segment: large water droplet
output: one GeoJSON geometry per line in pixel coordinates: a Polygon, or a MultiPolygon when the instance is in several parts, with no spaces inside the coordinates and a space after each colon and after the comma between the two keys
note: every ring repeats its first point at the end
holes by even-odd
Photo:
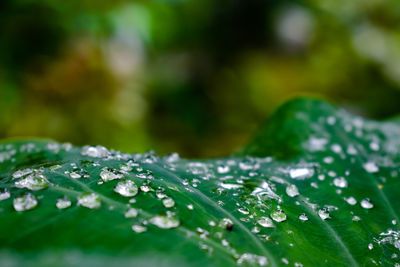
{"type": "Polygon", "coordinates": [[[176,217],[173,216],[157,215],[148,220],[154,225],[155,225],[160,228],[165,229],[175,228],[179,226],[180,222],[179,221],[176,217]]]}
{"type": "Polygon", "coordinates": [[[33,169],[29,168],[25,169],[19,170],[15,172],[14,172],[12,176],[14,180],[15,179],[20,178],[29,174],[33,172],[33,169]]]}
{"type": "Polygon", "coordinates": [[[281,210],[277,210],[272,212],[271,213],[270,215],[273,220],[277,222],[282,222],[286,220],[287,218],[286,214],[281,210]]]}
{"type": "Polygon", "coordinates": [[[125,181],[121,181],[115,186],[114,191],[118,193],[123,196],[127,197],[131,197],[135,196],[138,192],[138,188],[134,182],[130,180],[123,180],[125,181]]]}
{"type": "Polygon", "coordinates": [[[112,180],[119,179],[123,178],[123,174],[118,172],[119,171],[107,168],[103,168],[100,174],[100,176],[104,182],[107,182],[112,180]]]}
{"type": "Polygon", "coordinates": [[[11,194],[10,193],[7,189],[3,189],[5,190],[0,191],[0,201],[3,200],[10,198],[11,194]]]}
{"type": "Polygon", "coordinates": [[[372,209],[373,207],[373,205],[368,198],[366,198],[362,200],[360,204],[361,204],[361,206],[365,209],[372,209]]]}
{"type": "Polygon", "coordinates": [[[57,199],[56,206],[59,209],[65,209],[71,206],[72,203],[71,202],[67,197],[63,197],[65,198],[61,198],[57,199]]]}
{"type": "Polygon", "coordinates": [[[101,207],[101,202],[100,198],[97,194],[93,193],[85,193],[78,197],[78,205],[86,207],[92,209],[96,209],[101,207]]]}
{"type": "Polygon", "coordinates": [[[347,203],[351,205],[355,205],[357,202],[357,201],[354,197],[350,196],[352,197],[344,198],[347,203]]]}
{"type": "Polygon", "coordinates": [[[109,153],[109,152],[105,147],[101,146],[84,146],[82,149],[81,153],[82,155],[86,155],[92,157],[100,158],[105,157],[110,154],[109,153]]]}
{"type": "Polygon", "coordinates": [[[314,169],[306,167],[300,167],[302,168],[298,168],[290,169],[289,174],[292,179],[304,180],[305,179],[312,177],[314,173],[314,169]]]}
{"type": "Polygon", "coordinates": [[[273,222],[270,218],[262,216],[263,217],[260,217],[257,221],[257,223],[263,227],[270,228],[275,227],[275,226],[273,222]]]}
{"type": "Polygon", "coordinates": [[[174,206],[175,204],[174,200],[171,198],[169,197],[162,200],[163,205],[167,208],[170,208],[174,206]]]}
{"type": "Polygon", "coordinates": [[[49,182],[43,174],[37,173],[33,173],[24,178],[20,178],[20,179],[16,181],[14,185],[18,188],[25,188],[36,191],[39,190],[47,188],[49,186],[49,182]]]}
{"type": "Polygon", "coordinates": [[[24,194],[24,195],[14,198],[13,203],[14,209],[17,211],[24,211],[34,209],[37,205],[38,203],[34,195],[33,195],[29,193],[24,194]]]}
{"type": "Polygon", "coordinates": [[[290,184],[292,185],[288,185],[286,188],[286,191],[287,195],[291,197],[294,197],[300,194],[299,193],[297,186],[293,184],[290,184]]]}

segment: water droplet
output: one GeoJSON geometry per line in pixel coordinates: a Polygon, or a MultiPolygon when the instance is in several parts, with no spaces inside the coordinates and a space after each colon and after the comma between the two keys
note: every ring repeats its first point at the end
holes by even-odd
{"type": "Polygon", "coordinates": [[[234,225],[231,219],[227,218],[223,218],[219,223],[219,226],[226,229],[226,230],[231,231],[233,230],[233,225],[234,225]]]}
{"type": "Polygon", "coordinates": [[[125,218],[133,218],[137,217],[138,213],[138,211],[134,208],[130,208],[125,212],[124,216],[125,214],[125,218]]]}
{"type": "Polygon", "coordinates": [[[275,226],[273,222],[270,218],[262,216],[263,217],[260,217],[257,221],[257,223],[263,227],[270,228],[275,227],[275,226]]]}
{"type": "Polygon", "coordinates": [[[170,208],[174,206],[175,204],[174,200],[171,198],[170,197],[163,199],[162,204],[163,202],[163,204],[166,208],[170,208]]]}
{"type": "Polygon", "coordinates": [[[299,193],[297,186],[296,188],[296,185],[292,184],[290,186],[289,184],[286,188],[286,191],[287,195],[291,197],[294,197],[300,194],[299,193]]]}
{"type": "Polygon", "coordinates": [[[100,176],[104,182],[107,182],[112,180],[119,179],[123,178],[123,174],[118,172],[118,171],[111,169],[107,168],[103,168],[100,174],[100,176]]]}
{"type": "Polygon", "coordinates": [[[375,162],[368,162],[364,164],[363,165],[364,169],[368,172],[371,173],[375,173],[379,171],[379,169],[375,162]]]}
{"type": "Polygon", "coordinates": [[[368,249],[371,250],[373,249],[373,244],[371,243],[369,244],[368,245],[368,249]]]}
{"type": "Polygon", "coordinates": [[[177,218],[172,216],[156,215],[149,220],[152,224],[160,228],[165,229],[175,228],[179,226],[180,223],[178,219],[177,218]]]}
{"type": "Polygon", "coordinates": [[[362,219],[358,216],[353,216],[352,221],[359,221],[362,219]]]}
{"type": "Polygon", "coordinates": [[[342,150],[341,146],[337,144],[333,144],[331,147],[332,151],[335,153],[341,153],[342,151],[342,150]]]}
{"type": "Polygon", "coordinates": [[[353,197],[352,196],[348,198],[344,198],[347,203],[351,205],[355,205],[357,202],[357,200],[353,197]]]}
{"type": "Polygon", "coordinates": [[[194,208],[195,207],[191,204],[188,204],[187,207],[189,210],[193,210],[194,208]]]}
{"type": "Polygon", "coordinates": [[[312,177],[314,173],[314,171],[312,168],[308,168],[304,167],[303,168],[299,168],[291,169],[289,172],[289,174],[292,179],[304,180],[304,179],[312,177]]]}
{"type": "Polygon", "coordinates": [[[289,264],[289,261],[285,258],[283,258],[281,259],[284,264],[289,264]]]}
{"type": "Polygon", "coordinates": [[[372,209],[373,207],[373,205],[368,198],[366,198],[361,201],[361,206],[365,209],[372,209]]]}
{"type": "Polygon", "coordinates": [[[101,158],[105,157],[109,155],[109,152],[105,147],[101,146],[84,146],[82,149],[81,153],[82,155],[86,155],[92,157],[101,158]]]}
{"type": "Polygon", "coordinates": [[[249,212],[248,208],[244,207],[240,208],[239,207],[238,211],[243,214],[246,215],[250,214],[249,213],[249,212]]]}
{"type": "Polygon", "coordinates": [[[11,194],[10,193],[7,189],[2,190],[4,191],[0,191],[0,201],[10,198],[11,194]]]}
{"type": "Polygon", "coordinates": [[[61,198],[57,199],[56,206],[59,209],[65,209],[71,206],[72,203],[71,202],[67,197],[63,197],[65,198],[61,198]]]}
{"type": "Polygon", "coordinates": [[[33,169],[28,168],[26,169],[18,170],[15,172],[14,172],[12,176],[14,180],[15,179],[20,178],[29,174],[33,172],[33,169]]]}
{"type": "Polygon", "coordinates": [[[277,211],[273,211],[270,215],[273,220],[277,222],[282,222],[286,220],[287,218],[286,214],[281,210],[275,210],[277,211]]]}
{"type": "Polygon", "coordinates": [[[33,195],[29,193],[24,194],[24,195],[14,198],[13,203],[14,209],[17,211],[24,211],[34,209],[37,205],[38,203],[34,195],[33,195]]]}
{"type": "Polygon", "coordinates": [[[93,193],[85,193],[78,197],[78,205],[86,207],[91,209],[95,209],[100,208],[101,204],[101,202],[100,198],[97,194],[93,193]]]}
{"type": "Polygon", "coordinates": [[[227,167],[226,165],[224,166],[218,166],[217,168],[217,172],[221,174],[223,174],[229,172],[230,169],[228,165],[227,167]]]}
{"type": "Polygon", "coordinates": [[[138,192],[138,188],[135,183],[131,180],[126,180],[118,182],[114,189],[115,192],[118,193],[123,196],[127,197],[131,197],[135,196],[138,192]]]}
{"type": "Polygon", "coordinates": [[[348,184],[347,180],[343,177],[337,177],[339,178],[335,178],[333,182],[336,187],[344,188],[348,186],[348,184]]]}
{"type": "Polygon", "coordinates": [[[325,220],[329,218],[330,218],[330,216],[329,212],[325,209],[320,209],[318,212],[319,217],[323,220],[325,220]]]}
{"type": "Polygon", "coordinates": [[[248,265],[266,266],[268,263],[267,258],[264,256],[260,256],[253,254],[247,253],[243,253],[237,261],[238,264],[240,265],[244,264],[248,265]]]}
{"type": "Polygon", "coordinates": [[[43,174],[37,173],[33,173],[24,178],[21,178],[14,183],[15,187],[20,188],[26,188],[30,190],[34,190],[35,191],[47,188],[49,186],[49,182],[43,174]]]}
{"type": "Polygon", "coordinates": [[[142,233],[146,231],[148,229],[144,226],[135,224],[133,225],[131,226],[133,227],[131,227],[134,232],[138,233],[142,233]]]}
{"type": "Polygon", "coordinates": [[[308,219],[307,215],[303,213],[303,215],[302,213],[299,217],[299,219],[303,221],[307,221],[308,219]]]}
{"type": "Polygon", "coordinates": [[[142,185],[141,187],[140,185],[140,190],[144,192],[149,192],[151,189],[151,187],[147,185],[142,185]]]}

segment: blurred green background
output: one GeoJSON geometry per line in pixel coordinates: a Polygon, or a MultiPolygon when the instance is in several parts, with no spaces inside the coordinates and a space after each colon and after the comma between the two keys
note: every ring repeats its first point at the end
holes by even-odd
{"type": "Polygon", "coordinates": [[[69,141],[76,145],[100,144],[126,152],[142,152],[152,148],[161,154],[177,151],[184,157],[213,157],[229,154],[245,143],[277,106],[296,95],[321,97],[366,117],[383,118],[400,113],[400,0],[312,0],[308,1],[228,0],[157,0],[139,1],[71,0],[65,1],[43,0],[0,0],[0,138],[23,136],[51,137],[59,141],[69,141]]]}

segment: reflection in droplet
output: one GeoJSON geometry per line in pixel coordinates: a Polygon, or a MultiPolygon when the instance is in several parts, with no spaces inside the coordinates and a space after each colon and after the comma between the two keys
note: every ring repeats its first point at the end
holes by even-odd
{"type": "Polygon", "coordinates": [[[287,195],[291,197],[294,197],[300,194],[299,193],[297,186],[296,188],[296,185],[292,184],[290,186],[289,184],[286,188],[286,191],[287,195]]]}
{"type": "Polygon", "coordinates": [[[97,194],[93,193],[85,193],[78,197],[78,205],[86,207],[91,209],[95,209],[100,208],[101,204],[101,202],[100,198],[97,194]]]}
{"type": "Polygon", "coordinates": [[[125,218],[133,218],[137,217],[138,213],[138,211],[134,208],[129,208],[125,213],[125,215],[124,213],[125,218]]]}
{"type": "Polygon", "coordinates": [[[131,180],[126,180],[118,182],[114,189],[115,192],[118,193],[123,196],[127,197],[131,197],[135,196],[138,192],[138,188],[135,183],[131,180]]]}
{"type": "Polygon", "coordinates": [[[156,215],[149,220],[152,224],[160,228],[165,229],[175,228],[179,226],[180,222],[179,221],[176,217],[172,216],[156,215]]]}
{"type": "Polygon", "coordinates": [[[61,198],[57,199],[56,206],[59,209],[65,209],[71,206],[72,203],[71,202],[67,197],[63,197],[65,198],[61,198]]]}
{"type": "Polygon", "coordinates": [[[272,212],[271,213],[270,215],[273,220],[277,222],[282,222],[286,220],[287,218],[286,214],[281,210],[277,210],[272,212]]]}
{"type": "Polygon", "coordinates": [[[5,190],[0,191],[0,201],[10,198],[11,194],[10,193],[7,189],[3,189],[5,190]]]}
{"type": "Polygon", "coordinates": [[[14,198],[13,203],[14,209],[17,211],[24,211],[34,209],[37,205],[38,203],[35,197],[35,196],[30,193],[26,193],[26,194],[14,198]]]}
{"type": "Polygon", "coordinates": [[[372,209],[373,207],[373,205],[368,198],[366,198],[362,200],[360,204],[361,204],[361,206],[365,209],[372,209]]]}
{"type": "Polygon", "coordinates": [[[263,217],[260,217],[257,221],[257,223],[263,227],[270,228],[275,227],[275,226],[273,222],[270,218],[262,216],[263,217]]]}

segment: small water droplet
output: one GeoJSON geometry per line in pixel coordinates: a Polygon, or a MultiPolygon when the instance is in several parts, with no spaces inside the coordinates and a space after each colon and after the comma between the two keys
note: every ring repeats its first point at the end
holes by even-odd
{"type": "Polygon", "coordinates": [[[318,212],[319,217],[323,220],[325,220],[329,218],[330,218],[330,216],[329,212],[325,209],[320,209],[318,212]]]}
{"type": "Polygon", "coordinates": [[[148,229],[144,226],[135,224],[134,225],[133,224],[131,228],[134,232],[138,233],[142,233],[146,231],[148,229]]]}
{"type": "Polygon", "coordinates": [[[188,204],[187,207],[189,210],[193,210],[194,208],[195,207],[191,204],[188,204]]]}
{"type": "Polygon", "coordinates": [[[138,188],[136,184],[131,180],[126,180],[118,182],[114,189],[115,192],[118,193],[123,196],[127,197],[131,197],[135,196],[138,192],[138,188]]]}
{"type": "Polygon", "coordinates": [[[141,187],[140,185],[140,190],[144,192],[149,192],[151,189],[151,187],[147,185],[142,185],[141,187]]]}
{"type": "Polygon", "coordinates": [[[373,205],[368,198],[366,198],[361,201],[361,206],[365,209],[372,209],[373,207],[373,205]]]}
{"type": "Polygon", "coordinates": [[[273,211],[270,215],[273,220],[277,222],[282,222],[286,220],[287,218],[286,214],[281,210],[275,210],[277,211],[273,211]]]}
{"type": "Polygon", "coordinates": [[[297,186],[293,184],[290,184],[292,185],[288,185],[286,188],[286,191],[287,195],[291,197],[294,197],[300,194],[299,193],[297,186]]]}
{"type": "Polygon", "coordinates": [[[223,174],[229,172],[230,169],[229,166],[223,165],[225,166],[218,166],[217,168],[217,172],[221,174],[223,174]]]}
{"type": "Polygon", "coordinates": [[[347,203],[351,205],[355,205],[357,202],[357,201],[354,197],[350,196],[352,197],[344,198],[347,203]]]}
{"type": "Polygon", "coordinates": [[[0,201],[5,200],[11,197],[11,196],[10,192],[6,189],[5,189],[1,191],[0,192],[0,201]]]}
{"type": "Polygon", "coordinates": [[[257,223],[263,227],[270,228],[275,227],[275,226],[273,222],[270,218],[262,216],[263,217],[260,217],[257,221],[257,223]]]}
{"type": "Polygon", "coordinates": [[[71,202],[67,197],[63,197],[65,198],[61,198],[57,199],[56,206],[59,209],[65,209],[71,206],[72,203],[71,202]]]}
{"type": "Polygon", "coordinates": [[[375,162],[368,162],[364,164],[363,165],[364,169],[368,172],[371,173],[375,173],[379,171],[379,169],[375,162]]]}
{"type": "Polygon", "coordinates": [[[152,224],[160,228],[165,229],[175,228],[179,226],[180,222],[179,221],[176,217],[172,216],[156,215],[149,220],[152,224]]]}
{"type": "Polygon", "coordinates": [[[290,170],[289,173],[289,174],[292,179],[296,179],[301,180],[312,177],[314,173],[314,169],[305,167],[301,167],[303,168],[295,168],[290,170]]]}
{"type": "Polygon", "coordinates": [[[371,250],[373,249],[373,244],[371,243],[369,244],[368,245],[368,249],[371,250]]]}
{"type": "Polygon", "coordinates": [[[24,211],[34,209],[37,205],[38,203],[35,197],[35,196],[30,193],[26,193],[26,194],[14,198],[13,203],[14,209],[17,211],[24,211]]]}
{"type": "Polygon", "coordinates": [[[107,168],[103,168],[100,174],[100,176],[104,182],[107,182],[112,180],[119,179],[123,178],[123,174],[118,172],[118,171],[111,169],[107,168]]]}
{"type": "Polygon", "coordinates": [[[108,156],[109,152],[105,147],[101,146],[84,146],[82,149],[81,153],[82,155],[86,155],[92,157],[100,158],[108,156]]]}
{"type": "Polygon", "coordinates": [[[299,215],[299,219],[302,221],[307,221],[308,219],[307,215],[303,213],[304,214],[299,215]]]}
{"type": "Polygon", "coordinates": [[[134,208],[130,208],[125,212],[124,216],[125,214],[125,218],[133,218],[137,217],[138,213],[138,211],[134,208]]]}
{"type": "Polygon", "coordinates": [[[174,206],[175,204],[174,200],[171,198],[170,197],[163,199],[162,204],[163,202],[163,204],[166,208],[170,208],[174,206]]]}
{"type": "Polygon", "coordinates": [[[359,221],[362,219],[358,216],[353,216],[352,221],[359,221]]]}
{"type": "Polygon", "coordinates": [[[345,188],[349,185],[348,184],[347,180],[343,177],[337,177],[339,178],[335,178],[333,182],[336,187],[345,188]]]}
{"type": "Polygon", "coordinates": [[[93,193],[83,193],[82,195],[78,197],[78,205],[86,207],[92,209],[96,209],[101,207],[101,202],[100,198],[97,194],[93,193]]]}
{"type": "Polygon", "coordinates": [[[237,261],[238,265],[247,264],[245,265],[260,266],[266,266],[268,263],[267,258],[264,256],[260,256],[253,254],[247,253],[243,253],[237,261]]]}

